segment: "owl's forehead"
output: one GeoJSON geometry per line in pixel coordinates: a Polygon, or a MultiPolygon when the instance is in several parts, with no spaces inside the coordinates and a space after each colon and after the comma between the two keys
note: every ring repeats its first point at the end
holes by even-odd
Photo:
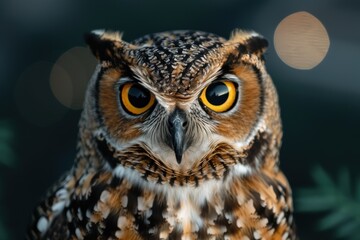
{"type": "Polygon", "coordinates": [[[223,38],[214,34],[198,31],[169,31],[167,32],[155,33],[146,35],[131,42],[133,44],[139,46],[152,46],[156,48],[162,47],[171,50],[183,49],[186,50],[192,47],[193,49],[207,47],[211,45],[225,42],[226,40],[223,38]]]}
{"type": "Polygon", "coordinates": [[[207,73],[211,75],[211,71],[216,71],[216,63],[221,59],[221,53],[219,50],[224,44],[226,40],[214,34],[195,31],[175,31],[171,32],[166,32],[147,35],[132,42],[132,44],[138,47],[135,51],[136,57],[136,67],[139,72],[145,73],[149,76],[142,76],[150,79],[150,84],[160,92],[169,95],[174,95],[178,94],[185,95],[189,95],[206,79],[207,73]]]}

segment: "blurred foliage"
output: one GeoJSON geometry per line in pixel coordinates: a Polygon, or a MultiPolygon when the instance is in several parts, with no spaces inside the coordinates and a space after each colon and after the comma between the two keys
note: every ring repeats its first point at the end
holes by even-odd
{"type": "MultiPolygon", "coordinates": [[[[15,154],[13,150],[12,145],[14,139],[14,135],[12,129],[12,128],[9,122],[1,119],[0,124],[0,167],[10,167],[14,166],[14,164],[15,154]]],[[[9,238],[8,232],[4,224],[3,214],[3,210],[0,206],[0,239],[4,240],[9,238]]],[[[3,201],[3,197],[2,192],[3,192],[2,185],[2,179],[0,179],[0,201],[3,201]]],[[[0,205],[1,206],[3,206],[3,204],[0,205]]]]}
{"type": "Polygon", "coordinates": [[[311,173],[312,177],[315,182],[315,186],[308,188],[304,188],[297,191],[297,211],[301,212],[316,213],[324,213],[323,217],[318,222],[317,226],[318,230],[328,230],[333,232],[335,237],[339,239],[360,239],[360,177],[358,175],[354,184],[351,180],[349,170],[345,168],[340,169],[338,173],[337,180],[332,179],[330,175],[325,170],[319,166],[313,168],[311,173]]]}

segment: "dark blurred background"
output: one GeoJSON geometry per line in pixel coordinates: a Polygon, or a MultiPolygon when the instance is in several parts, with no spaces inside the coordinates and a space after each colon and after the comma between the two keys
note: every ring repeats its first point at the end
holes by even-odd
{"type": "MultiPolygon", "coordinates": [[[[349,169],[352,184],[359,175],[360,97],[360,30],[360,2],[355,0],[279,1],[223,0],[174,1],[158,0],[113,0],[109,1],[35,0],[2,0],[0,4],[0,204],[0,239],[22,239],[32,210],[49,186],[71,167],[75,154],[77,124],[80,114],[84,86],[92,73],[96,63],[83,42],[82,35],[87,31],[102,28],[124,31],[123,39],[129,41],[148,33],[177,29],[192,29],[212,32],[227,38],[234,28],[253,29],[269,39],[269,48],[266,54],[267,66],[279,93],[284,129],[283,147],[281,153],[281,166],[292,186],[295,199],[300,198],[298,189],[309,188],[315,184],[311,173],[314,166],[320,165],[331,177],[336,176],[339,168],[349,169]],[[314,17],[308,21],[316,27],[311,33],[320,33],[315,37],[322,56],[317,55],[301,56],[297,60],[293,50],[286,50],[287,45],[280,41],[276,52],[274,46],[274,35],[279,24],[291,14],[305,11],[314,17]]],[[[301,239],[335,239],[333,229],[319,231],[318,223],[327,213],[305,213],[297,211],[295,217],[301,239]]],[[[297,23],[296,19],[284,26],[276,39],[286,39],[286,29],[297,30],[291,24],[297,23]]],[[[302,39],[303,35],[298,33],[300,44],[311,44],[302,39]]],[[[310,23],[303,19],[299,23],[304,20],[303,27],[310,23]]]]}

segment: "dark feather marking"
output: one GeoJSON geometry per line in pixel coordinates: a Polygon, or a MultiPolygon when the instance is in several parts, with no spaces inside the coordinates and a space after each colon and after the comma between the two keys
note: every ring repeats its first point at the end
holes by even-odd
{"type": "Polygon", "coordinates": [[[181,239],[182,231],[178,228],[174,228],[172,232],[169,234],[168,239],[171,240],[177,240],[181,239]]]}
{"type": "Polygon", "coordinates": [[[173,70],[172,65],[172,64],[174,61],[174,54],[166,48],[162,47],[164,46],[159,46],[158,49],[159,51],[163,51],[165,55],[166,54],[167,55],[169,59],[168,63],[165,62],[167,61],[163,61],[163,63],[166,67],[168,72],[170,82],[171,80],[172,75],[171,74],[173,70]]]}
{"type": "Polygon", "coordinates": [[[174,186],[174,185],[176,178],[175,176],[174,176],[170,178],[169,184],[172,186],[174,186]]]}
{"type": "Polygon", "coordinates": [[[224,160],[220,154],[217,154],[216,156],[219,160],[218,162],[220,163],[224,170],[223,175],[223,181],[225,181],[230,171],[229,167],[228,166],[224,161],[224,160]]]}
{"type": "Polygon", "coordinates": [[[293,234],[295,234],[297,230],[296,229],[296,225],[294,219],[292,219],[291,223],[290,221],[290,217],[293,217],[293,211],[290,209],[289,209],[285,211],[285,218],[288,225],[289,223],[289,225],[293,232],[293,234]]]}
{"type": "Polygon", "coordinates": [[[137,226],[137,230],[139,234],[143,237],[143,239],[157,239],[159,238],[154,238],[154,236],[150,235],[148,231],[149,229],[148,225],[145,222],[144,216],[140,214],[136,214],[135,216],[134,214],[135,220],[135,225],[137,226]]]}
{"type": "Polygon", "coordinates": [[[256,164],[256,158],[261,159],[263,159],[263,156],[267,153],[263,152],[266,151],[268,148],[268,140],[266,136],[266,133],[258,133],[260,134],[256,136],[252,145],[247,152],[247,154],[246,161],[249,162],[247,163],[252,165],[256,164]]]}
{"type": "Polygon", "coordinates": [[[218,176],[217,172],[213,171],[212,174],[213,177],[218,180],[220,179],[219,174],[218,176]]]}
{"type": "MultiPolygon", "coordinates": [[[[100,198],[101,193],[107,188],[107,184],[102,183],[98,183],[98,184],[92,187],[89,197],[86,199],[73,199],[68,208],[64,210],[64,215],[66,211],[70,211],[73,218],[72,222],[68,225],[69,230],[71,234],[75,234],[76,227],[77,228],[82,226],[84,229],[88,221],[86,216],[86,212],[87,210],[92,211],[94,207],[100,198]],[[84,220],[80,220],[78,217],[77,211],[79,208],[81,212],[84,220]]],[[[90,232],[88,232],[95,235],[98,234],[97,228],[97,225],[93,224],[90,232]]]]}
{"type": "Polygon", "coordinates": [[[84,240],[91,240],[99,238],[100,233],[98,231],[97,227],[98,225],[91,223],[90,224],[90,230],[89,230],[84,238],[84,240]]]}
{"type": "MultiPolygon", "coordinates": [[[[255,65],[251,65],[252,68],[257,77],[258,83],[260,87],[260,98],[259,111],[258,115],[260,116],[262,115],[264,110],[265,96],[264,82],[263,79],[262,74],[259,68],[258,69],[255,65]]],[[[255,123],[254,125],[256,125],[255,123]]]]}
{"type": "Polygon", "coordinates": [[[216,171],[216,168],[211,158],[208,162],[208,163],[213,170],[216,171]]]}
{"type": "Polygon", "coordinates": [[[157,166],[154,161],[151,161],[147,163],[147,169],[151,170],[152,167],[154,167],[154,170],[152,171],[156,171],[157,167],[157,166]]]}
{"type": "Polygon", "coordinates": [[[156,182],[157,184],[161,184],[163,181],[161,175],[158,175],[158,180],[156,182]]]}
{"type": "Polygon", "coordinates": [[[237,48],[238,52],[237,54],[231,53],[228,55],[226,60],[221,69],[221,72],[225,73],[224,74],[228,73],[232,73],[233,71],[234,65],[238,64],[240,62],[240,58],[243,52],[243,51],[240,50],[239,47],[237,48]]]}
{"type": "Polygon", "coordinates": [[[111,151],[108,146],[106,140],[102,140],[96,139],[97,147],[97,148],[100,153],[109,164],[112,168],[114,168],[116,167],[118,163],[118,159],[114,158],[114,156],[113,155],[115,150],[111,151]]]}
{"type": "Polygon", "coordinates": [[[225,219],[225,214],[221,214],[223,215],[218,215],[218,218],[214,220],[215,226],[224,226],[226,229],[226,233],[230,233],[237,229],[238,230],[237,226],[236,225],[236,221],[234,221],[231,223],[230,224],[226,218],[225,219]]]}
{"type": "Polygon", "coordinates": [[[102,193],[102,192],[108,188],[108,184],[106,183],[100,182],[95,185],[91,186],[91,188],[90,193],[88,198],[78,199],[74,199],[71,204],[72,209],[76,210],[78,207],[81,211],[83,216],[83,222],[86,217],[86,211],[88,210],[92,211],[99,200],[102,193]]]}
{"type": "MultiPolygon", "coordinates": [[[[247,54],[248,53],[248,49],[247,49],[246,45],[242,44],[239,44],[237,48],[239,54],[247,54]]],[[[242,55],[237,56],[239,57],[242,55]]]]}
{"type": "Polygon", "coordinates": [[[163,225],[165,223],[165,219],[162,215],[163,211],[167,208],[166,203],[157,197],[154,200],[152,209],[152,213],[150,217],[148,219],[149,223],[145,223],[145,220],[143,216],[138,214],[135,217],[135,222],[138,227],[138,231],[141,236],[145,239],[152,239],[156,240],[159,239],[159,235],[149,234],[149,230],[155,227],[163,225]]]}
{"type": "Polygon", "coordinates": [[[206,219],[216,215],[216,212],[214,206],[210,204],[206,201],[205,200],[205,204],[201,207],[200,211],[200,215],[202,219],[206,219]]]}
{"type": "Polygon", "coordinates": [[[164,169],[161,171],[164,178],[166,178],[167,174],[166,170],[164,169]]]}
{"type": "Polygon", "coordinates": [[[96,81],[94,90],[92,92],[93,97],[94,95],[95,103],[95,110],[96,116],[95,116],[98,122],[102,125],[104,124],[103,121],[103,115],[100,110],[99,102],[100,86],[100,78],[101,80],[103,76],[105,71],[106,71],[106,68],[101,68],[96,78],[96,81]]]}
{"type": "Polygon", "coordinates": [[[194,176],[195,186],[196,187],[200,186],[199,185],[199,181],[198,177],[194,176]]]}
{"type": "Polygon", "coordinates": [[[208,234],[207,232],[208,228],[204,226],[205,227],[201,227],[198,232],[197,238],[200,239],[208,239],[208,234]]]}
{"type": "Polygon", "coordinates": [[[199,171],[201,176],[204,176],[204,171],[203,173],[205,161],[202,161],[200,164],[199,171]]]}
{"type": "MultiPolygon", "coordinates": [[[[232,216],[235,209],[239,208],[239,204],[236,198],[237,197],[230,194],[226,194],[224,197],[224,206],[223,215],[225,216],[226,212],[227,213],[232,216]]],[[[227,226],[227,234],[234,234],[239,231],[239,229],[236,225],[236,220],[233,220],[232,223],[228,223],[227,226]]]]}
{"type": "Polygon", "coordinates": [[[181,76],[187,76],[187,75],[191,68],[195,63],[197,60],[207,55],[210,51],[219,47],[222,46],[222,43],[218,42],[215,42],[214,44],[205,48],[196,55],[195,55],[193,60],[189,63],[187,64],[182,73],[181,76]]]}
{"type": "Polygon", "coordinates": [[[249,53],[253,53],[264,50],[264,49],[268,47],[268,42],[265,38],[257,36],[254,36],[246,40],[247,51],[248,49],[249,53]]]}
{"type": "Polygon", "coordinates": [[[165,218],[163,217],[163,213],[166,209],[167,207],[166,202],[158,197],[155,197],[153,204],[152,210],[152,214],[149,218],[150,225],[149,223],[149,228],[154,228],[152,227],[163,225],[161,224],[165,223],[165,218]]]}
{"type": "Polygon", "coordinates": [[[188,183],[189,179],[189,175],[186,175],[185,178],[185,183],[188,183]]]}
{"type": "MultiPolygon", "coordinates": [[[[151,171],[147,170],[145,170],[145,172],[141,177],[146,180],[151,173],[151,171]]],[[[134,167],[133,169],[135,169],[134,167]]]]}
{"type": "Polygon", "coordinates": [[[92,185],[96,182],[103,172],[99,171],[92,177],[92,178],[90,182],[90,185],[92,185]]]}
{"type": "Polygon", "coordinates": [[[261,203],[263,202],[259,193],[254,190],[251,190],[250,193],[252,197],[254,206],[255,210],[256,208],[256,213],[258,214],[260,218],[264,218],[268,219],[268,221],[267,226],[270,228],[274,228],[275,230],[278,226],[278,223],[277,225],[276,220],[274,212],[266,206],[262,206],[261,203]]]}
{"type": "Polygon", "coordinates": [[[130,188],[128,192],[128,203],[127,208],[128,212],[129,212],[135,215],[137,213],[138,209],[137,210],[138,204],[138,197],[141,196],[142,192],[142,189],[138,186],[135,185],[130,188]]]}
{"type": "Polygon", "coordinates": [[[278,200],[283,196],[284,196],[286,200],[287,196],[287,193],[284,191],[280,191],[278,188],[279,185],[282,189],[282,190],[286,189],[280,182],[270,178],[266,176],[263,176],[263,178],[268,185],[272,187],[276,196],[277,201],[278,200]]]}
{"type": "Polygon", "coordinates": [[[253,233],[257,230],[254,228],[250,228],[249,231],[250,235],[248,235],[248,238],[251,240],[256,240],[253,233]]]}
{"type": "Polygon", "coordinates": [[[102,61],[108,61],[113,62],[113,58],[111,54],[113,53],[114,45],[113,41],[101,39],[102,38],[98,35],[91,32],[89,33],[84,34],[84,39],[86,43],[87,44],[88,44],[93,54],[97,57],[102,61]],[[109,54],[110,51],[110,56],[109,54]]]}
{"type": "Polygon", "coordinates": [[[114,174],[110,183],[110,185],[112,188],[116,188],[116,187],[120,186],[123,180],[123,178],[119,178],[119,177],[115,175],[114,174]]]}
{"type": "Polygon", "coordinates": [[[205,219],[205,218],[209,217],[210,207],[209,203],[207,202],[209,201],[205,201],[203,205],[201,206],[200,213],[201,218],[205,219]]]}
{"type": "Polygon", "coordinates": [[[118,230],[117,223],[119,217],[119,213],[112,211],[111,211],[107,217],[103,220],[103,223],[105,226],[104,230],[102,235],[103,239],[114,239],[116,231],[118,230]]]}
{"type": "MultiPolygon", "coordinates": [[[[165,62],[162,58],[160,54],[156,51],[153,53],[154,55],[163,66],[165,66],[165,62]]],[[[157,64],[153,66],[155,67],[157,73],[161,79],[164,79],[164,77],[162,73],[157,64]]]]}
{"type": "Polygon", "coordinates": [[[64,213],[62,213],[55,218],[52,223],[45,235],[44,235],[42,239],[51,239],[58,240],[65,239],[69,236],[67,236],[68,232],[67,229],[66,218],[64,213]]]}
{"type": "Polygon", "coordinates": [[[98,183],[98,184],[92,187],[88,198],[78,199],[73,199],[70,204],[68,208],[71,212],[73,219],[72,224],[71,222],[72,227],[69,226],[70,230],[71,233],[75,233],[75,231],[76,227],[81,226],[85,227],[88,221],[86,216],[86,212],[87,210],[92,211],[99,200],[102,192],[109,186],[105,183],[98,183]],[[78,217],[78,213],[77,212],[79,208],[84,219],[80,220],[78,217]]]}

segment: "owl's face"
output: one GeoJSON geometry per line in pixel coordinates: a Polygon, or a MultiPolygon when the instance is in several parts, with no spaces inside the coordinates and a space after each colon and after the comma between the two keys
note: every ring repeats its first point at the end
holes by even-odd
{"type": "Polygon", "coordinates": [[[123,42],[119,34],[95,31],[87,36],[87,41],[100,63],[89,86],[88,96],[85,104],[86,128],[90,129],[104,162],[112,168],[130,168],[145,179],[160,182],[168,181],[173,182],[205,180],[209,178],[220,178],[225,176],[227,172],[234,170],[246,172],[257,166],[247,158],[255,151],[261,152],[262,150],[251,148],[256,142],[260,131],[275,131],[267,119],[270,111],[277,110],[277,100],[272,88],[265,86],[272,83],[265,70],[262,55],[267,45],[266,40],[254,33],[236,32],[228,41],[215,35],[201,32],[180,31],[155,34],[146,36],[131,43],[123,42]]]}

